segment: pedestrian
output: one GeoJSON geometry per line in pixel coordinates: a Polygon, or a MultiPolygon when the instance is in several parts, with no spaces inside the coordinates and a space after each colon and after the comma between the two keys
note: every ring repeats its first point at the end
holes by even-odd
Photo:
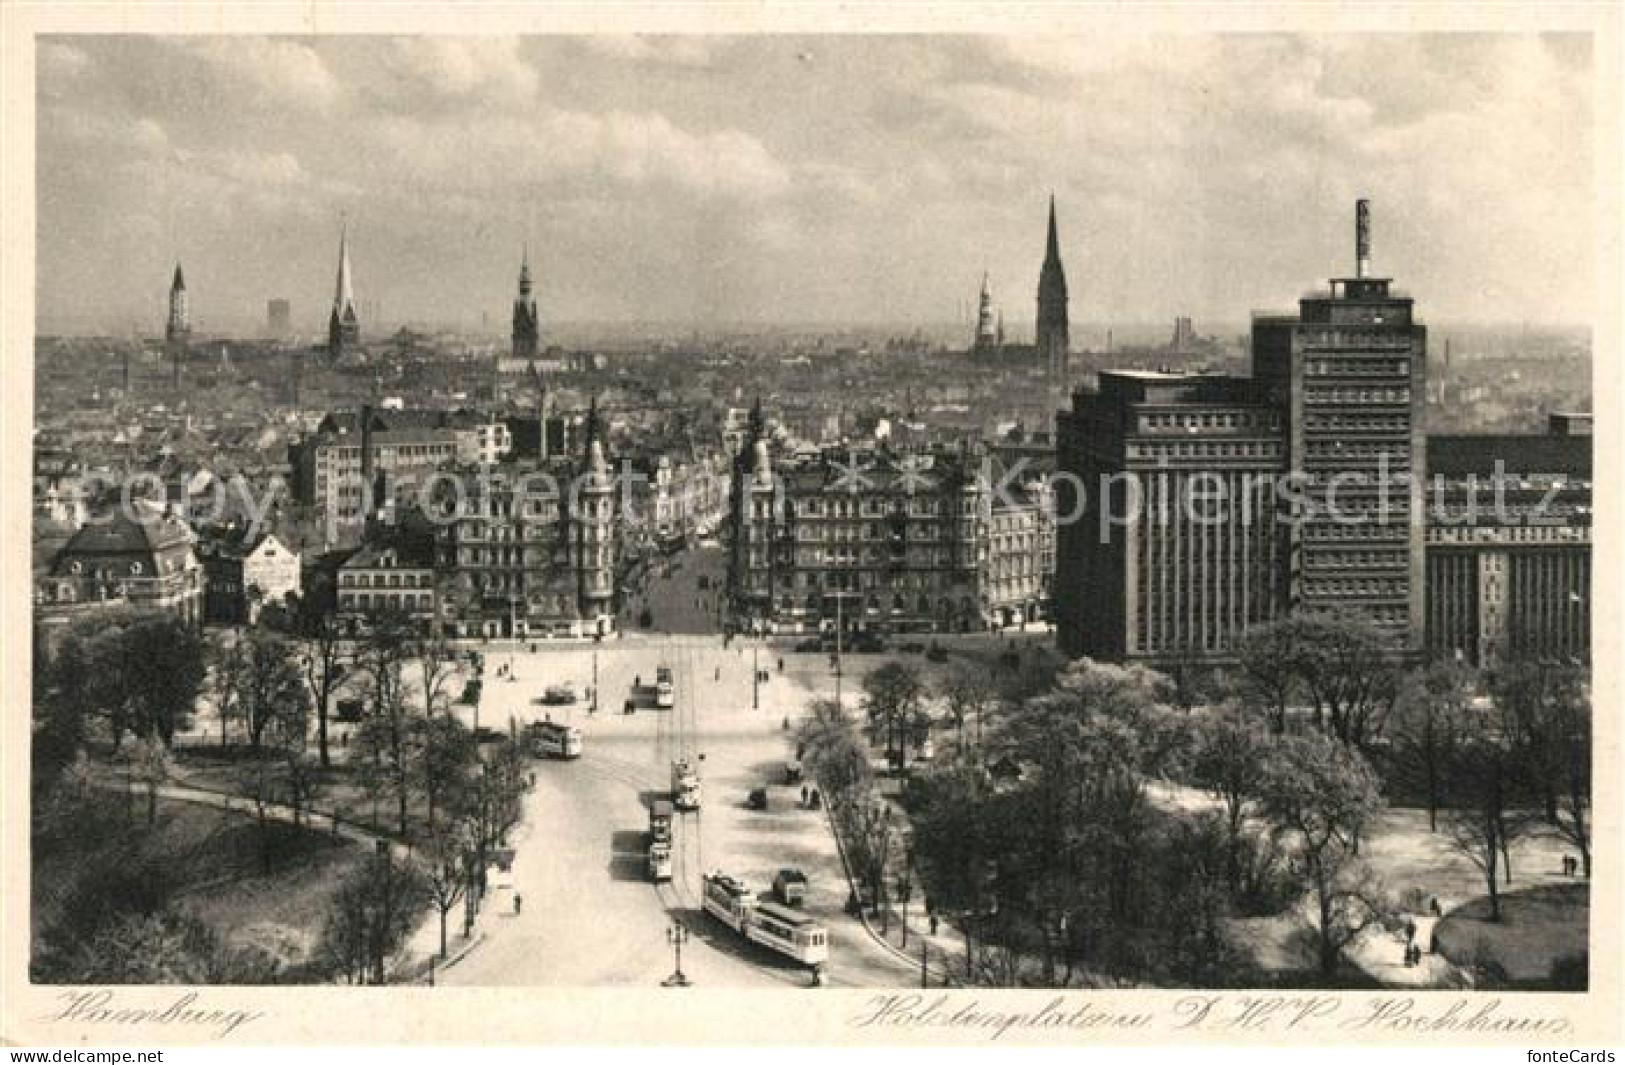
{"type": "Polygon", "coordinates": [[[714,680],[720,682],[720,667],[717,667],[715,671],[714,680]]]}
{"type": "Polygon", "coordinates": [[[1408,917],[1405,924],[1404,928],[1406,935],[1406,940],[1408,945],[1414,942],[1417,929],[1414,919],[1408,917]]]}
{"type": "Polygon", "coordinates": [[[1441,954],[1439,937],[1437,929],[1435,929],[1430,936],[1429,945],[1428,949],[1430,954],[1441,954]]]}
{"type": "Polygon", "coordinates": [[[939,918],[933,911],[928,918],[930,932],[933,936],[937,934],[939,926],[939,918]]]}
{"type": "Polygon", "coordinates": [[[803,785],[800,790],[801,802],[802,806],[805,807],[808,801],[808,794],[809,790],[807,786],[803,785]]]}
{"type": "Polygon", "coordinates": [[[782,674],[784,671],[784,661],[781,656],[778,660],[778,671],[782,674]]]}
{"type": "Polygon", "coordinates": [[[1436,917],[1442,916],[1442,909],[1438,897],[1435,896],[1430,899],[1430,909],[1432,914],[1436,917]]]}
{"type": "Polygon", "coordinates": [[[514,896],[514,912],[517,917],[521,913],[523,900],[522,895],[516,892],[514,896]]]}

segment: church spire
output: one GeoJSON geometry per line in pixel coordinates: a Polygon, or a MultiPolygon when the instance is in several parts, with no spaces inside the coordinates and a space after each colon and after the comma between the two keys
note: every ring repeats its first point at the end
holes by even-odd
{"type": "Polygon", "coordinates": [[[1045,261],[1059,263],[1060,258],[1059,251],[1055,197],[1053,191],[1050,196],[1046,251],[1045,261]]]}
{"type": "Polygon", "coordinates": [[[1055,197],[1052,191],[1050,198],[1046,240],[1046,250],[1038,284],[1035,341],[1039,356],[1046,365],[1052,387],[1059,389],[1064,387],[1069,369],[1069,335],[1068,288],[1060,255],[1055,197]]]}
{"type": "Polygon", "coordinates": [[[172,281],[171,292],[184,292],[186,288],[181,262],[177,261],[172,281]]]}
{"type": "Polygon", "coordinates": [[[341,231],[340,252],[335,291],[335,306],[342,315],[346,309],[353,309],[353,292],[350,260],[347,241],[347,223],[341,223],[341,231]]]}
{"type": "Polygon", "coordinates": [[[359,321],[355,306],[347,237],[347,222],[341,222],[341,235],[334,301],[329,320],[329,352],[332,357],[337,358],[360,342],[359,321]]]}

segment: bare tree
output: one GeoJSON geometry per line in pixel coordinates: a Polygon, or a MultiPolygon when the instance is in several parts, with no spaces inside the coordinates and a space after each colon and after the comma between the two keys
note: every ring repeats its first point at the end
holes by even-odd
{"type": "Polygon", "coordinates": [[[897,769],[904,763],[904,746],[911,732],[917,729],[926,689],[918,671],[905,664],[893,661],[880,666],[863,679],[864,706],[871,724],[883,738],[888,766],[897,769]]]}
{"type": "Polygon", "coordinates": [[[1450,768],[1451,807],[1445,816],[1447,837],[1455,850],[1481,869],[1489,897],[1492,922],[1501,920],[1498,880],[1511,883],[1510,845],[1530,828],[1528,819],[1513,806],[1523,766],[1520,752],[1505,736],[1478,734],[1464,740],[1453,747],[1450,768]]]}
{"type": "Polygon", "coordinates": [[[1382,807],[1376,776],[1362,757],[1350,747],[1321,734],[1282,738],[1273,749],[1263,801],[1264,813],[1293,849],[1297,865],[1312,889],[1316,908],[1320,970],[1325,977],[1333,974],[1344,946],[1369,924],[1386,913],[1386,905],[1378,886],[1356,856],[1357,841],[1367,821],[1382,807]]]}
{"type": "Polygon", "coordinates": [[[975,746],[980,749],[984,728],[984,720],[988,712],[998,702],[998,685],[986,670],[960,664],[948,672],[939,683],[938,690],[950,720],[956,731],[959,750],[963,753],[966,749],[966,723],[975,718],[975,746]]]}
{"type": "Polygon", "coordinates": [[[1258,726],[1252,726],[1232,712],[1222,712],[1199,720],[1195,729],[1195,740],[1191,763],[1192,780],[1219,799],[1222,805],[1226,850],[1225,862],[1226,882],[1232,892],[1239,889],[1241,881],[1241,858],[1247,819],[1263,795],[1268,775],[1268,749],[1258,726]]]}
{"type": "Polygon", "coordinates": [[[243,721],[251,749],[259,753],[268,730],[285,730],[285,725],[293,719],[304,722],[308,696],[306,684],[295,659],[293,645],[276,634],[255,631],[240,641],[235,652],[222,662],[222,667],[236,671],[226,684],[234,694],[232,705],[243,721]]]}
{"type": "Polygon", "coordinates": [[[346,659],[341,633],[332,615],[318,607],[312,598],[300,601],[298,627],[305,678],[315,707],[318,757],[323,769],[331,767],[329,741],[329,716],[332,697],[344,674],[346,659]]]}
{"type": "Polygon", "coordinates": [[[1408,678],[1395,710],[1395,740],[1404,759],[1419,772],[1427,801],[1430,831],[1438,831],[1438,812],[1446,797],[1446,785],[1455,748],[1467,727],[1466,716],[1476,678],[1471,670],[1453,661],[1439,661],[1430,664],[1408,678]]]}
{"type": "Polygon", "coordinates": [[[1564,839],[1578,848],[1586,876],[1591,872],[1591,834],[1589,812],[1591,799],[1592,715],[1588,678],[1579,667],[1545,662],[1519,661],[1509,664],[1492,678],[1492,689],[1500,715],[1502,732],[1518,747],[1527,783],[1540,800],[1546,819],[1564,839]]]}
{"type": "Polygon", "coordinates": [[[358,751],[373,764],[370,778],[376,787],[388,786],[396,801],[397,831],[403,838],[409,834],[408,813],[419,716],[407,697],[405,670],[411,654],[410,628],[404,617],[379,617],[360,650],[360,667],[366,674],[366,708],[358,738],[358,751]]]}
{"type": "Polygon", "coordinates": [[[1242,642],[1239,650],[1240,684],[1246,705],[1261,707],[1275,734],[1285,734],[1288,707],[1298,690],[1298,671],[1291,657],[1290,633],[1286,622],[1278,621],[1251,629],[1242,642]]]}
{"type": "Polygon", "coordinates": [[[425,886],[429,900],[439,917],[439,955],[444,960],[448,951],[447,926],[450,911],[463,900],[471,882],[470,867],[475,859],[476,850],[473,827],[464,820],[449,820],[432,829],[421,850],[425,886]]]}

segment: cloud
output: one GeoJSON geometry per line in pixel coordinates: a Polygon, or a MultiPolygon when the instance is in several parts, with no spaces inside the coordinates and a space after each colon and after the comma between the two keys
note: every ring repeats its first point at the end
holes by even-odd
{"type": "Polygon", "coordinates": [[[610,112],[602,114],[552,109],[527,118],[505,117],[429,121],[401,118],[381,122],[375,134],[400,173],[426,185],[445,188],[532,189],[551,184],[607,182],[630,187],[668,186],[700,194],[766,197],[784,192],[792,182],[788,170],[774,159],[758,139],[736,130],[696,133],[679,128],[659,113],[610,112]]]}
{"type": "Polygon", "coordinates": [[[346,210],[381,256],[367,276],[398,299],[454,317],[509,286],[515,229],[548,244],[559,314],[703,306],[720,315],[841,319],[937,314],[969,295],[986,264],[1015,322],[1036,278],[1046,194],[1056,191],[1077,320],[1242,317],[1250,307],[1280,305],[1346,262],[1348,201],[1365,194],[1377,201],[1379,258],[1434,316],[1575,319],[1591,311],[1593,58],[1588,38],[1401,34],[1188,36],[699,36],[47,38],[39,48],[40,263],[63,293],[132,291],[120,272],[150,270],[133,239],[96,258],[97,227],[139,211],[163,221],[166,252],[219,246],[223,264],[247,245],[278,249],[260,281],[299,294],[301,242],[319,245],[318,274],[329,274],[331,223],[346,210]]]}
{"type": "Polygon", "coordinates": [[[442,104],[480,102],[516,105],[532,101],[540,84],[538,74],[521,53],[518,38],[432,37],[409,37],[391,41],[389,66],[396,79],[391,90],[410,103],[427,95],[442,104]]]}
{"type": "Polygon", "coordinates": [[[623,61],[643,63],[657,63],[689,67],[703,67],[712,63],[713,51],[706,37],[694,36],[663,36],[608,34],[593,34],[571,38],[586,51],[604,57],[623,61]]]}
{"type": "Polygon", "coordinates": [[[321,110],[334,105],[340,93],[340,83],[311,45],[298,40],[276,37],[208,37],[187,39],[180,47],[185,54],[203,61],[216,77],[249,91],[266,108],[298,108],[321,110]]]}

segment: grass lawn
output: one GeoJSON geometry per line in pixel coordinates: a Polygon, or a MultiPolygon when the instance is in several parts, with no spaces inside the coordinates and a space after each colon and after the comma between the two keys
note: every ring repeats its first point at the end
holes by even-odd
{"type": "Polygon", "coordinates": [[[1589,927],[1589,884],[1582,883],[1546,884],[1501,895],[1501,921],[1491,923],[1488,897],[1478,898],[1448,913],[1436,928],[1442,952],[1456,964],[1472,967],[1487,958],[1497,961],[1513,984],[1547,981],[1554,960],[1587,951],[1589,927]]]}

